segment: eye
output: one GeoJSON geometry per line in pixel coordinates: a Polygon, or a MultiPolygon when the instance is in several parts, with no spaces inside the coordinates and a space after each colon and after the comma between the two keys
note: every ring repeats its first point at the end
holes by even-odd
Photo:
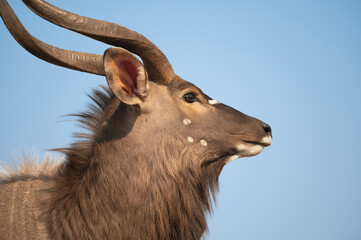
{"type": "Polygon", "coordinates": [[[189,103],[192,103],[196,101],[196,97],[194,92],[188,92],[190,93],[186,93],[183,97],[184,100],[189,103]]]}

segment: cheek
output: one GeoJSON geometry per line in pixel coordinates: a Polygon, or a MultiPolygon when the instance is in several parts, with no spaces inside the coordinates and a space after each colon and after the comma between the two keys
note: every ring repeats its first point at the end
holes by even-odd
{"type": "Polygon", "coordinates": [[[182,120],[183,127],[182,125],[183,132],[179,132],[183,139],[186,139],[188,143],[192,144],[196,144],[203,147],[218,149],[218,148],[223,146],[224,144],[224,140],[226,136],[221,136],[223,135],[218,133],[222,132],[206,123],[204,123],[194,122],[192,119],[186,118],[182,120]]]}
{"type": "Polygon", "coordinates": [[[184,102],[186,101],[180,100],[178,105],[180,109],[184,114],[190,118],[202,118],[202,115],[206,115],[207,113],[208,112],[212,110],[206,105],[202,103],[199,102],[189,103],[184,102]]]}
{"type": "Polygon", "coordinates": [[[191,104],[181,103],[180,106],[183,116],[181,119],[177,120],[182,126],[182,130],[178,132],[180,136],[186,143],[199,146],[205,148],[211,148],[218,149],[219,141],[225,136],[221,136],[222,131],[219,127],[215,121],[214,113],[211,108],[207,107],[200,103],[195,103],[191,104]]]}

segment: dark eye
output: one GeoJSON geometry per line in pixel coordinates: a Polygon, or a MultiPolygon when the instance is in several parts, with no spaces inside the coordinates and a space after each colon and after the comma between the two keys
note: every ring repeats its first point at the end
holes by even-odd
{"type": "Polygon", "coordinates": [[[196,97],[194,92],[188,92],[190,93],[186,93],[183,97],[184,100],[189,103],[192,103],[196,101],[196,97]]]}

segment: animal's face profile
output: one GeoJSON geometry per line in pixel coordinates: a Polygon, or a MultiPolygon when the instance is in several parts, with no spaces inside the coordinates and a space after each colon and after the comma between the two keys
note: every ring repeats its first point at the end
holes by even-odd
{"type": "MultiPolygon", "coordinates": [[[[173,136],[188,148],[205,148],[198,153],[211,152],[215,156],[207,162],[221,160],[226,163],[236,158],[256,155],[261,152],[264,147],[270,145],[272,138],[271,128],[261,121],[248,116],[209,97],[193,84],[176,76],[165,84],[148,80],[147,71],[141,62],[126,50],[118,48],[110,48],[105,53],[104,62],[107,79],[109,85],[121,102],[134,107],[132,109],[138,113],[132,131],[139,131],[139,135],[148,136],[168,137],[173,136]]],[[[113,126],[113,128],[121,128],[121,126],[113,126]]]]}
{"type": "Polygon", "coordinates": [[[100,55],[66,50],[49,45],[32,36],[23,26],[6,0],[0,0],[0,14],[10,33],[26,50],[43,60],[56,65],[84,72],[105,76],[108,86],[90,96],[93,102],[87,111],[75,115],[89,133],[75,135],[84,139],[75,142],[67,148],[56,149],[65,154],[65,162],[45,176],[39,168],[34,176],[23,174],[0,180],[0,201],[4,197],[4,204],[0,204],[0,218],[17,220],[0,223],[0,235],[14,223],[21,224],[13,229],[23,228],[21,221],[25,216],[45,230],[39,234],[38,227],[25,230],[38,239],[200,239],[207,228],[206,213],[211,210],[212,201],[218,186],[218,178],[224,165],[237,158],[256,155],[272,143],[272,134],[270,126],[259,120],[244,114],[209,97],[196,86],[175,74],[167,58],[154,44],[142,35],[116,24],[84,17],[60,9],[42,0],[22,0],[28,7],[41,17],[57,25],[113,46],[100,55]],[[19,212],[15,210],[9,218],[7,209],[13,208],[13,199],[20,199],[19,212]],[[25,213],[21,212],[25,205],[31,209],[25,213]],[[28,193],[34,194],[28,199],[28,193]]]}

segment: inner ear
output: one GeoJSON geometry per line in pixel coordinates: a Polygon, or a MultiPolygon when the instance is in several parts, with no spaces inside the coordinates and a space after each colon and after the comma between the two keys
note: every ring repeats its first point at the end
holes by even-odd
{"type": "Polygon", "coordinates": [[[105,51],[104,56],[104,67],[106,74],[106,78],[109,86],[115,95],[123,102],[130,105],[139,104],[144,101],[148,94],[149,85],[146,71],[142,63],[131,53],[124,49],[120,48],[110,48],[105,51]]]}

